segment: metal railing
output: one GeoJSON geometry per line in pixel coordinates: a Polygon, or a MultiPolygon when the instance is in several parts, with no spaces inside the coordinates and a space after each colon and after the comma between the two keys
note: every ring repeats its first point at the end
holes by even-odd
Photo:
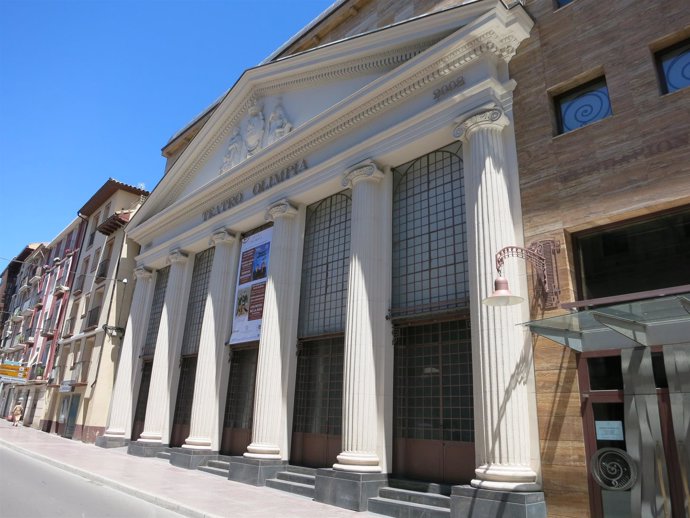
{"type": "Polygon", "coordinates": [[[64,337],[68,337],[73,335],[75,320],[76,322],[76,317],[71,317],[66,320],[63,330],[62,336],[64,337]]]}
{"type": "Polygon", "coordinates": [[[82,292],[84,286],[86,275],[86,273],[80,273],[76,278],[74,285],[73,293],[75,294],[81,292],[82,292]]]}
{"type": "Polygon", "coordinates": [[[97,282],[106,278],[107,276],[109,264],[109,259],[104,259],[99,265],[97,270],[96,279],[97,282]]]}
{"type": "Polygon", "coordinates": [[[86,328],[92,328],[97,326],[101,307],[100,305],[92,308],[88,313],[86,323],[86,328]]]}

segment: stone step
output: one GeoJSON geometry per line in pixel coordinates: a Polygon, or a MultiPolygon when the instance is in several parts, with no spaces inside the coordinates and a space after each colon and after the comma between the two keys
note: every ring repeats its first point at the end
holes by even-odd
{"type": "Polygon", "coordinates": [[[313,498],[315,494],[315,489],[314,485],[291,482],[285,480],[273,479],[268,479],[265,486],[276,489],[311,498],[313,498]]]}
{"type": "Polygon", "coordinates": [[[396,500],[404,502],[409,502],[442,508],[450,509],[450,497],[444,495],[432,493],[427,493],[402,489],[389,487],[384,487],[379,490],[379,497],[392,500],[396,500]]]}
{"type": "Polygon", "coordinates": [[[452,489],[450,485],[437,483],[403,479],[392,479],[389,479],[388,486],[395,488],[425,493],[441,494],[443,495],[450,496],[452,489]]]}
{"type": "Polygon", "coordinates": [[[227,471],[229,470],[230,465],[229,461],[222,460],[218,459],[211,459],[213,460],[208,460],[204,465],[204,466],[223,469],[227,471]]]}
{"type": "Polygon", "coordinates": [[[170,460],[171,456],[171,452],[167,451],[160,451],[155,454],[156,459],[157,458],[166,459],[166,460],[170,460]]]}
{"type": "Polygon", "coordinates": [[[450,518],[450,509],[404,501],[378,497],[368,499],[368,512],[399,518],[450,518]]]}
{"type": "Polygon", "coordinates": [[[316,469],[307,467],[292,465],[287,465],[285,471],[294,473],[298,473],[306,475],[315,476],[316,474],[316,469]]]}
{"type": "Polygon", "coordinates": [[[315,486],[315,475],[309,475],[297,472],[284,471],[276,474],[277,479],[286,481],[315,486]]]}
{"type": "Polygon", "coordinates": [[[197,469],[201,471],[219,476],[226,478],[228,477],[229,470],[217,467],[209,466],[199,466],[197,469]]]}

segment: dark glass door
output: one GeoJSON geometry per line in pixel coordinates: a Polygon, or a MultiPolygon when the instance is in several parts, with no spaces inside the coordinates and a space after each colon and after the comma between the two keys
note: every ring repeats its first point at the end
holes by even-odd
{"type": "Polygon", "coordinates": [[[182,446],[189,435],[192,408],[194,392],[195,377],[197,361],[197,356],[182,357],[176,404],[171,434],[169,443],[170,447],[178,447],[182,446]]]}
{"type": "Polygon", "coordinates": [[[401,478],[452,484],[467,483],[473,478],[475,466],[471,347],[469,321],[462,320],[433,324],[401,327],[396,330],[395,367],[394,436],[393,476],[401,478]]]}
{"type": "Polygon", "coordinates": [[[343,357],[344,341],[342,336],[333,338],[308,341],[301,343],[298,357],[292,441],[290,464],[312,467],[329,467],[336,463],[336,458],[342,449],[341,427],[342,423],[343,357]]]}
{"type": "Polygon", "coordinates": [[[251,441],[256,372],[258,353],[258,346],[247,349],[233,350],[229,376],[222,438],[221,442],[220,453],[226,455],[242,455],[251,441]]]}
{"type": "Polygon", "coordinates": [[[69,407],[68,415],[64,432],[63,437],[70,439],[73,437],[77,418],[80,400],[80,395],[72,395],[70,400],[69,407]]]}
{"type": "Polygon", "coordinates": [[[132,441],[137,441],[144,429],[146,410],[150,385],[153,361],[149,360],[142,363],[142,372],[138,397],[134,414],[131,438],[132,441]]]}

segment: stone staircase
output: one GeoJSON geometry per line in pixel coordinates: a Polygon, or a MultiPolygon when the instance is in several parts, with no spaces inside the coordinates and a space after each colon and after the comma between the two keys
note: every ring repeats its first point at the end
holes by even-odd
{"type": "Polygon", "coordinates": [[[212,459],[207,461],[198,467],[197,469],[201,471],[223,477],[227,479],[228,478],[230,463],[230,457],[228,456],[218,455],[217,459],[212,459]]]}
{"type": "Polygon", "coordinates": [[[266,480],[266,486],[277,489],[312,498],[315,496],[315,474],[316,470],[312,468],[288,465],[285,471],[278,472],[275,478],[266,480]]]}
{"type": "Polygon", "coordinates": [[[171,457],[171,452],[168,450],[164,450],[162,451],[156,452],[155,457],[156,458],[164,459],[169,461],[171,457]]]}
{"type": "Polygon", "coordinates": [[[450,518],[450,497],[451,487],[445,485],[402,480],[390,479],[388,487],[380,488],[378,497],[369,498],[368,512],[400,518],[450,518]]]}

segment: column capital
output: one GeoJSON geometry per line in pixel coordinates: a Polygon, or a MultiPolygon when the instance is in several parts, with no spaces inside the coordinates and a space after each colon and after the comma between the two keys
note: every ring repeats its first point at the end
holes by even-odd
{"type": "Polygon", "coordinates": [[[373,160],[368,159],[351,168],[343,175],[342,184],[345,187],[351,187],[360,180],[369,180],[377,182],[384,176],[384,174],[373,160]]]}
{"type": "Polygon", "coordinates": [[[184,263],[188,259],[188,255],[179,248],[171,250],[167,258],[166,263],[169,264],[180,263],[184,263]]]}
{"type": "Polygon", "coordinates": [[[270,206],[267,210],[265,216],[265,221],[274,221],[279,218],[284,217],[291,217],[297,214],[297,208],[292,205],[287,199],[284,199],[270,206]]]}
{"type": "Polygon", "coordinates": [[[147,281],[151,279],[152,277],[153,272],[149,269],[143,266],[138,267],[134,269],[134,274],[136,277],[138,281],[147,281]]]}
{"type": "Polygon", "coordinates": [[[489,126],[501,129],[508,125],[510,121],[501,108],[497,106],[485,108],[478,112],[460,119],[460,121],[453,130],[453,138],[467,142],[473,133],[480,128],[489,126]]]}
{"type": "Polygon", "coordinates": [[[219,229],[214,231],[212,235],[209,240],[209,246],[217,246],[221,244],[225,244],[228,245],[235,241],[236,236],[225,229],[219,229]]]}

